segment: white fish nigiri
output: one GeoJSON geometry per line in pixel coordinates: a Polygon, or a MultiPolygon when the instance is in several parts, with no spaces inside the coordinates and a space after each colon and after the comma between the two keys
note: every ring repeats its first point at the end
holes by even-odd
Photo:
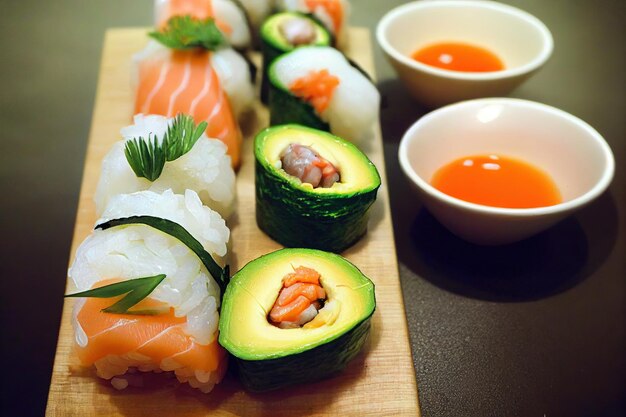
{"type": "Polygon", "coordinates": [[[205,205],[220,213],[225,219],[232,213],[235,196],[235,175],[231,165],[230,157],[226,153],[226,146],[218,139],[209,139],[203,134],[190,151],[173,161],[166,162],[161,175],[153,182],[136,175],[129,164],[124,152],[125,142],[137,137],[146,138],[150,135],[160,141],[174,119],[156,115],[139,115],[134,116],[134,124],[121,129],[123,140],[115,143],[102,161],[101,173],[95,194],[96,210],[100,215],[111,199],[117,195],[146,190],[161,192],[170,189],[177,193],[182,194],[188,189],[194,190],[205,205]]]}

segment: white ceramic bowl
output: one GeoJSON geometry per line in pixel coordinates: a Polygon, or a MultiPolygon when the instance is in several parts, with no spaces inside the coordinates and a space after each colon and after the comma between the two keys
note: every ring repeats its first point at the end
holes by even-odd
{"type": "Polygon", "coordinates": [[[504,98],[491,98],[467,101],[447,106],[429,113],[417,121],[405,134],[400,143],[399,160],[404,173],[415,185],[424,204],[439,221],[457,236],[474,243],[492,245],[509,243],[520,240],[542,231],[598,197],[610,185],[614,172],[614,159],[610,148],[599,133],[585,122],[566,112],[543,104],[524,100],[504,98]],[[467,202],[442,193],[429,184],[434,172],[445,164],[466,156],[492,153],[518,158],[542,169],[552,177],[561,192],[563,202],[553,206],[525,209],[496,208],[467,202]]]}
{"type": "Polygon", "coordinates": [[[410,93],[419,101],[429,106],[436,106],[473,98],[506,95],[541,67],[551,55],[553,48],[553,39],[547,27],[539,20],[526,12],[510,6],[490,1],[462,0],[422,0],[403,5],[388,12],[379,23],[377,29],[377,39],[383,51],[410,93]],[[411,58],[412,53],[427,45],[446,41],[454,41],[475,44],[494,52],[505,64],[505,70],[490,72],[463,72],[446,70],[423,64],[411,58]]]}

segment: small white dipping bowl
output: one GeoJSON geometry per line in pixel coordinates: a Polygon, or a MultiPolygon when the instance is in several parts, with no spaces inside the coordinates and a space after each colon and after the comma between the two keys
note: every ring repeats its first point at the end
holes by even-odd
{"type": "Polygon", "coordinates": [[[376,36],[381,48],[412,96],[427,106],[435,107],[466,99],[506,95],[541,67],[551,55],[553,48],[553,39],[547,27],[535,17],[517,8],[491,1],[461,0],[424,0],[406,4],[396,8],[387,13],[378,24],[376,36]],[[489,72],[461,72],[441,69],[421,63],[410,57],[415,51],[431,44],[448,41],[467,43],[483,47],[496,54],[504,62],[505,70],[489,72]]]}
{"type": "Polygon", "coordinates": [[[571,213],[594,200],[608,187],[614,175],[614,158],[610,148],[600,134],[585,122],[566,112],[543,104],[524,100],[504,98],[490,98],[467,101],[447,106],[429,113],[417,121],[404,135],[399,146],[399,162],[406,176],[413,182],[424,204],[437,219],[454,234],[473,243],[491,245],[511,243],[533,235],[551,226],[571,213]],[[463,156],[497,154],[520,159],[541,169],[552,177],[560,191],[563,200],[560,204],[538,208],[516,209],[500,208],[471,203],[450,196],[429,185],[433,174],[441,167],[463,156]]]}

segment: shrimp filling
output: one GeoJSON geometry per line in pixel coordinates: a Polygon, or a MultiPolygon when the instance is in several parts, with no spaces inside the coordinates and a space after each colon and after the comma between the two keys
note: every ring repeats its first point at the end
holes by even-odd
{"type": "Polygon", "coordinates": [[[298,266],[293,272],[286,275],[283,279],[283,286],[269,314],[269,322],[277,327],[285,329],[294,328],[299,328],[314,319],[326,301],[326,293],[320,283],[320,275],[316,270],[302,266],[298,266]]]}
{"type": "Polygon", "coordinates": [[[280,27],[280,32],[288,43],[294,46],[308,45],[314,42],[316,38],[315,26],[307,19],[294,17],[295,18],[288,19],[283,22],[280,27]]]}
{"type": "Polygon", "coordinates": [[[304,183],[307,183],[316,188],[320,187],[325,188],[331,188],[335,183],[340,181],[340,175],[338,169],[329,161],[322,157],[315,151],[309,147],[300,144],[292,143],[281,153],[281,159],[282,167],[287,174],[297,177],[304,183]]]}

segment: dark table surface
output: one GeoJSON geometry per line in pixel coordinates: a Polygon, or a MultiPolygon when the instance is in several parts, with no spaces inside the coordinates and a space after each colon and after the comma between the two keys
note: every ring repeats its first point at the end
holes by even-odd
{"type": "MultiPolygon", "coordinates": [[[[381,114],[396,244],[423,416],[621,416],[626,413],[625,324],[624,166],[625,162],[625,10],[624,1],[552,0],[505,1],[537,16],[552,30],[556,50],[546,67],[510,95],[541,102],[566,110],[593,125],[610,143],[616,158],[616,175],[610,190],[588,207],[540,235],[508,247],[484,248],[466,244],[446,232],[410,194],[397,162],[397,146],[405,129],[427,111],[409,98],[376,47],[376,63],[380,89],[388,104],[381,114]]],[[[0,289],[2,368],[1,416],[43,415],[60,319],[68,258],[94,97],[104,30],[112,26],[149,26],[152,15],[152,1],[14,1],[0,0],[0,180],[1,190],[0,289]]],[[[353,24],[374,28],[381,15],[402,1],[353,0],[353,24]]]]}

